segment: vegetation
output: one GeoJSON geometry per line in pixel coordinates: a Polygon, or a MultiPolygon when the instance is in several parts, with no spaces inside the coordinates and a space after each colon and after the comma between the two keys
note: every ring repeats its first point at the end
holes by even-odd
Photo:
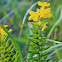
{"type": "Polygon", "coordinates": [[[61,43],[62,39],[62,0],[58,1],[59,0],[4,0],[6,1],[2,0],[0,2],[0,62],[62,62],[62,52],[61,54],[62,48],[62,41],[61,43]]]}

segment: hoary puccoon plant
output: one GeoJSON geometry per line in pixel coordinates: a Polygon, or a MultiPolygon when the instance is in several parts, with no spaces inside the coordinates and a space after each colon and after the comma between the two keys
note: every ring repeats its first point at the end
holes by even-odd
{"type": "MultiPolygon", "coordinates": [[[[46,60],[47,56],[48,53],[43,53],[45,54],[41,53],[48,48],[49,48],[48,44],[50,43],[46,41],[47,37],[43,37],[45,36],[41,33],[46,29],[46,24],[48,24],[48,22],[43,21],[44,19],[49,18],[52,16],[50,12],[52,10],[50,8],[46,8],[51,4],[46,2],[40,2],[39,0],[38,5],[40,6],[40,10],[39,8],[37,8],[36,12],[30,10],[29,13],[30,15],[29,20],[33,20],[34,21],[30,23],[33,25],[33,28],[30,28],[32,32],[32,33],[33,34],[28,36],[29,40],[27,43],[28,45],[28,49],[27,62],[47,62],[47,58],[46,60]]],[[[0,25],[0,62],[22,62],[22,59],[20,58],[22,58],[20,49],[17,43],[12,36],[10,32],[12,32],[12,29],[9,29],[9,31],[5,28],[9,26],[7,25],[2,26],[4,25],[0,25]]]]}
{"type": "Polygon", "coordinates": [[[28,57],[27,58],[28,62],[47,62],[47,58],[46,60],[47,56],[48,53],[43,53],[45,54],[41,53],[48,48],[49,48],[48,44],[50,43],[46,41],[47,37],[43,37],[45,36],[41,33],[46,29],[46,24],[48,24],[48,22],[43,21],[47,18],[50,18],[52,16],[50,12],[51,10],[51,8],[47,8],[50,4],[51,3],[43,2],[38,2],[38,6],[39,4],[40,8],[41,9],[37,8],[36,12],[30,10],[29,13],[30,15],[29,20],[33,20],[34,21],[30,23],[33,25],[33,28],[30,28],[32,32],[32,34],[28,36],[29,40],[28,45],[29,46],[28,51],[28,57]]]}
{"type": "Polygon", "coordinates": [[[20,55],[19,55],[19,51],[17,49],[15,49],[15,45],[18,45],[16,43],[13,43],[14,40],[13,40],[12,35],[10,34],[10,32],[12,32],[12,29],[9,29],[9,31],[5,28],[8,27],[8,25],[4,25],[4,26],[3,25],[0,25],[0,62],[18,62],[19,61],[19,62],[22,60],[19,60],[20,55]],[[6,37],[9,36],[9,38],[6,37]],[[11,43],[10,41],[12,41],[11,43]],[[7,34],[7,33],[9,33],[7,34]],[[9,35],[8,35],[9,34],[9,35]],[[15,51],[16,50],[16,51],[15,51]]]}

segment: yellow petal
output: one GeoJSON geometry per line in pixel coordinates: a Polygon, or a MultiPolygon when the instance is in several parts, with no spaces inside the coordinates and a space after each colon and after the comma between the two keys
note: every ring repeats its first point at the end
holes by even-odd
{"type": "Polygon", "coordinates": [[[47,22],[41,26],[43,27],[41,31],[42,31],[46,28],[46,24],[49,22],[47,22]]]}
{"type": "Polygon", "coordinates": [[[37,8],[37,12],[38,14],[40,10],[37,8]]]}
{"type": "Polygon", "coordinates": [[[31,15],[28,20],[31,20],[32,19],[31,15]]]}
{"type": "Polygon", "coordinates": [[[42,2],[39,1],[38,4],[40,6],[42,6],[42,2]]]}
{"type": "Polygon", "coordinates": [[[44,25],[42,29],[42,32],[46,27],[46,25],[44,25]]]}
{"type": "Polygon", "coordinates": [[[12,29],[9,29],[9,32],[12,32],[12,29]]]}
{"type": "Polygon", "coordinates": [[[43,3],[39,1],[38,4],[40,6],[45,7],[50,5],[50,3],[44,2],[43,3]]]}
{"type": "Polygon", "coordinates": [[[8,25],[4,25],[4,27],[8,27],[8,25]]]}
{"type": "Polygon", "coordinates": [[[29,13],[31,15],[35,13],[35,12],[30,10],[29,13]]]}

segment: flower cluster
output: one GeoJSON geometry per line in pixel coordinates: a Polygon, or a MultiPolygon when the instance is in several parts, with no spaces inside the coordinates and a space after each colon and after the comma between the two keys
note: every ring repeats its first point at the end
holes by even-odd
{"type": "MultiPolygon", "coordinates": [[[[6,34],[7,36],[7,34],[1,27],[0,25],[0,27],[0,33],[3,38],[6,34]]],[[[8,25],[4,25],[5,28],[9,26],[8,25]]],[[[9,32],[12,32],[12,29],[9,29],[9,32]]]]}
{"type": "Polygon", "coordinates": [[[51,3],[43,2],[43,3],[39,1],[38,4],[40,7],[41,5],[40,9],[37,8],[36,12],[30,10],[29,13],[30,15],[29,20],[38,21],[38,23],[42,28],[43,26],[42,31],[46,28],[46,24],[49,22],[46,22],[46,23],[42,25],[42,24],[39,20],[44,18],[48,18],[52,16],[50,12],[52,10],[49,8],[46,9],[46,6],[47,8],[50,4],[51,3]]]}

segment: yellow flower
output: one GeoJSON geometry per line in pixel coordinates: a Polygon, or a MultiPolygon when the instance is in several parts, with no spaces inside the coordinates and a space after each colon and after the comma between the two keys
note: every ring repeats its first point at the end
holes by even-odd
{"type": "Polygon", "coordinates": [[[49,22],[47,22],[44,24],[40,26],[43,27],[41,31],[44,31],[42,30],[46,29],[46,24],[49,22]]]}
{"type": "MultiPolygon", "coordinates": [[[[7,36],[7,34],[1,27],[0,25],[0,27],[0,33],[3,38],[6,34],[7,36]]],[[[9,26],[8,25],[4,25],[5,28],[9,26]]],[[[12,29],[9,29],[9,32],[12,32],[12,29]]]]}
{"type": "Polygon", "coordinates": [[[42,26],[43,27],[41,31],[44,31],[42,30],[46,29],[46,24],[49,22],[46,23],[40,26],[42,26]]]}
{"type": "Polygon", "coordinates": [[[12,32],[12,29],[9,29],[9,32],[12,32]]]}
{"type": "Polygon", "coordinates": [[[46,25],[48,22],[45,23],[45,24],[41,24],[41,21],[38,22],[39,26],[43,27],[41,31],[44,31],[42,30],[46,29],[46,25]]]}
{"type": "Polygon", "coordinates": [[[45,9],[45,7],[50,5],[50,3],[47,4],[47,2],[43,2],[42,4],[42,2],[38,2],[38,5],[42,6],[39,10],[38,7],[36,12],[30,10],[29,13],[30,15],[29,20],[31,20],[38,21],[39,19],[40,17],[40,19],[44,18],[48,18],[52,16],[50,12],[52,10],[49,8],[45,9]]]}
{"type": "Polygon", "coordinates": [[[52,16],[50,12],[52,10],[49,8],[45,9],[41,8],[41,12],[39,14],[41,19],[42,18],[48,18],[52,16]]]}
{"type": "Polygon", "coordinates": [[[43,3],[39,1],[38,4],[40,6],[42,6],[39,10],[38,7],[36,12],[30,10],[29,13],[30,15],[29,20],[31,20],[38,21],[39,19],[38,25],[39,23],[39,26],[43,27],[42,30],[43,31],[46,27],[46,25],[48,22],[44,24],[42,24],[40,20],[44,18],[48,18],[52,16],[50,12],[52,10],[49,8],[46,9],[45,7],[47,7],[51,4],[50,3],[44,2],[43,3]]]}
{"type": "Polygon", "coordinates": [[[31,20],[38,21],[39,19],[39,10],[38,7],[36,12],[30,10],[29,13],[30,15],[29,20],[31,20]]]}
{"type": "Polygon", "coordinates": [[[43,3],[39,1],[38,4],[40,6],[44,7],[44,8],[49,6],[50,4],[51,3],[43,2],[43,3]]]}

